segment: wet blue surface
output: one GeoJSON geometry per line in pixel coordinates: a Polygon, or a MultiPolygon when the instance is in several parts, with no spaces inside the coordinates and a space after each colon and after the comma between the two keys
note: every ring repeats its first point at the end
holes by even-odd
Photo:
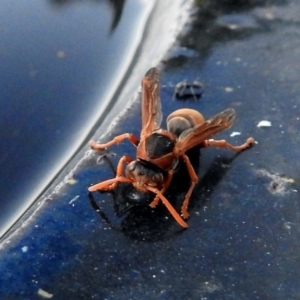
{"type": "Polygon", "coordinates": [[[25,1],[21,3],[14,1],[2,1],[0,5],[0,63],[1,67],[0,84],[0,123],[1,133],[0,166],[2,171],[0,177],[1,194],[0,234],[2,235],[11,225],[33,202],[58,174],[62,168],[87,139],[87,135],[108,106],[113,104],[112,93],[114,86],[119,85],[138,46],[140,31],[152,5],[134,1],[126,3],[122,1],[25,1]]]}
{"type": "MultiPolygon", "coordinates": [[[[300,7],[296,1],[266,2],[254,1],[252,5],[232,6],[225,1],[221,5],[209,2],[200,9],[191,31],[181,42],[181,48],[170,52],[174,55],[164,63],[161,94],[164,117],[177,108],[186,107],[199,109],[207,117],[229,107],[236,108],[237,117],[233,127],[217,136],[238,145],[251,135],[258,141],[253,148],[239,154],[223,149],[210,148],[201,150],[201,156],[196,153],[192,154],[195,166],[201,179],[191,199],[189,229],[182,230],[162,205],[157,208],[137,207],[119,218],[114,215],[113,198],[118,204],[126,197],[140,202],[148,200],[129,186],[121,186],[112,193],[94,193],[95,201],[116,227],[112,229],[94,210],[89,200],[86,188],[90,185],[113,177],[113,172],[104,154],[111,160],[114,167],[122,154],[134,156],[134,146],[125,142],[104,152],[87,156],[73,174],[74,182],[70,180],[46,201],[37,203],[2,242],[0,265],[2,277],[0,296],[5,299],[40,299],[37,293],[40,288],[54,295],[52,299],[299,299],[300,291],[298,280],[300,273],[298,244],[300,240],[299,221],[299,151],[299,97],[297,56],[300,48],[298,36],[300,7]],[[204,85],[201,99],[173,100],[175,84],[183,80],[198,80],[204,85]],[[272,127],[258,128],[257,123],[262,120],[270,120],[272,127]],[[230,136],[233,131],[241,135],[230,136]]],[[[140,103],[136,102],[126,112],[106,139],[123,132],[132,132],[138,136],[140,103]]],[[[185,190],[184,169],[181,169],[166,195],[176,207],[180,206],[185,190]]],[[[101,126],[94,138],[101,136],[101,126]]],[[[78,159],[70,164],[77,165],[78,159]]]]}

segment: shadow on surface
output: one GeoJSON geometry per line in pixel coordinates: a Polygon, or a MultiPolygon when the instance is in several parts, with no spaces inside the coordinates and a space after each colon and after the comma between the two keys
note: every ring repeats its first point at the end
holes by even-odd
{"type": "MultiPolygon", "coordinates": [[[[113,229],[121,232],[131,239],[142,241],[152,242],[169,239],[175,235],[180,234],[186,230],[179,226],[161,202],[156,208],[151,208],[149,205],[154,198],[154,194],[150,192],[146,193],[137,191],[131,184],[121,183],[110,193],[113,200],[113,205],[107,205],[100,201],[99,196],[95,197],[92,193],[89,193],[89,198],[91,205],[104,222],[105,222],[113,229]],[[116,218],[110,218],[106,209],[113,209],[116,218]]],[[[196,207],[203,206],[209,199],[211,194],[230,168],[233,161],[239,156],[241,152],[234,154],[231,158],[216,158],[211,165],[195,189],[190,200],[189,211],[193,211],[196,207]]],[[[190,177],[185,166],[182,162],[175,173],[171,184],[165,195],[177,211],[179,212],[184,198],[190,184],[190,177]]],[[[187,153],[195,170],[197,172],[200,166],[200,148],[194,148],[187,153]]],[[[111,167],[110,158],[106,158],[109,165],[111,167]]],[[[105,193],[99,191],[98,195],[105,193]]]]}

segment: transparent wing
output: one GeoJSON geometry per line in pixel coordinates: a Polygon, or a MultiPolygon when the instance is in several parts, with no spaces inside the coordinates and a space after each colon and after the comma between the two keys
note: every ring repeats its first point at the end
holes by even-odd
{"type": "Polygon", "coordinates": [[[145,75],[142,80],[142,126],[141,137],[147,135],[151,134],[155,130],[159,129],[162,121],[162,114],[160,96],[160,72],[158,68],[151,68],[145,75]]]}
{"type": "Polygon", "coordinates": [[[180,149],[180,153],[184,153],[188,150],[200,144],[206,140],[210,138],[217,133],[221,131],[231,127],[235,117],[235,113],[234,109],[228,109],[211,118],[204,123],[182,132],[176,145],[176,148],[180,149]]]}

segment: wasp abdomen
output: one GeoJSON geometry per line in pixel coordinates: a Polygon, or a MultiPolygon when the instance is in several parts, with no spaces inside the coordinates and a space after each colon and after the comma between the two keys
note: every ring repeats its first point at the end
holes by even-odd
{"type": "Polygon", "coordinates": [[[179,109],[169,115],[167,119],[167,127],[168,131],[179,137],[182,132],[186,130],[194,127],[199,124],[201,124],[205,122],[205,120],[201,113],[195,110],[191,109],[179,109]]]}

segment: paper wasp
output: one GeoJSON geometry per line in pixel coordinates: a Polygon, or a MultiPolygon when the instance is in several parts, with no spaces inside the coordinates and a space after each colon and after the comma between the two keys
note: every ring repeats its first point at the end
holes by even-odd
{"type": "Polygon", "coordinates": [[[205,147],[214,146],[227,148],[236,151],[244,150],[254,143],[254,139],[250,137],[244,144],[237,146],[233,146],[225,140],[216,140],[210,139],[213,135],[223,130],[228,128],[232,125],[235,115],[234,109],[228,109],[205,121],[201,113],[195,110],[186,108],[177,110],[170,114],[167,119],[167,130],[161,129],[162,114],[160,96],[160,73],[158,68],[151,68],[145,75],[142,80],[142,128],[139,141],[133,134],[125,133],[115,137],[114,139],[104,144],[98,144],[92,141],[90,143],[91,148],[95,150],[102,150],[122,141],[126,139],[130,140],[137,148],[136,159],[126,156],[122,156],[117,166],[116,177],[89,187],[89,192],[100,190],[111,190],[115,188],[119,182],[125,182],[130,183],[138,190],[144,192],[150,191],[155,194],[155,198],[150,204],[151,207],[155,207],[160,199],[167,208],[174,218],[182,227],[187,228],[188,226],[184,219],[188,218],[188,203],[194,188],[198,181],[198,177],[191,163],[189,158],[185,153],[190,149],[196,146],[205,147]],[[191,181],[190,186],[185,196],[181,209],[181,217],[164,195],[171,182],[174,173],[179,160],[183,160],[186,165],[191,181]],[[128,164],[125,170],[125,177],[123,174],[125,163],[128,164]]]}

